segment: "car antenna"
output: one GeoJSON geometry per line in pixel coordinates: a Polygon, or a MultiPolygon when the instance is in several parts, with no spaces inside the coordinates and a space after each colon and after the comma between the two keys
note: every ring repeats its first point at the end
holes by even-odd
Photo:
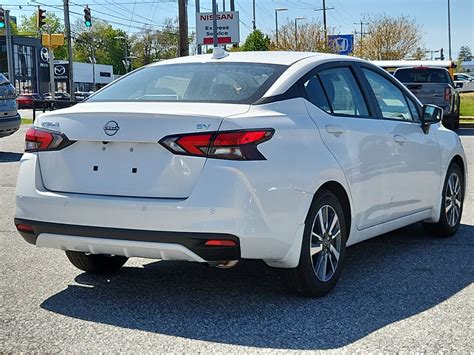
{"type": "Polygon", "coordinates": [[[212,59],[221,59],[226,57],[229,56],[229,53],[224,49],[221,47],[217,46],[213,48],[213,52],[212,59]]]}

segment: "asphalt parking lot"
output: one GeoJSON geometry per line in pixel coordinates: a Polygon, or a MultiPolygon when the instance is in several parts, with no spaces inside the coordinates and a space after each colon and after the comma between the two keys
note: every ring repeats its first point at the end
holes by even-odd
{"type": "Polygon", "coordinates": [[[235,269],[219,270],[192,263],[162,262],[143,259],[130,260],[119,274],[112,276],[89,276],[74,268],[61,251],[35,248],[22,240],[13,224],[14,192],[26,126],[12,136],[0,140],[0,352],[119,352],[267,352],[295,350],[398,351],[474,353],[474,130],[461,130],[461,138],[469,160],[470,178],[461,228],[455,238],[441,239],[424,234],[420,225],[414,225],[382,236],[349,248],[344,272],[336,289],[329,295],[320,299],[306,299],[288,294],[280,283],[277,272],[260,262],[242,262],[235,269]]]}

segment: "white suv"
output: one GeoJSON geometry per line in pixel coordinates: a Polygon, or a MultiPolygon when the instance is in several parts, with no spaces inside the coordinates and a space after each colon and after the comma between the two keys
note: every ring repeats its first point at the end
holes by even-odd
{"type": "Polygon", "coordinates": [[[87,272],[115,272],[131,257],[184,260],[230,266],[240,259],[262,259],[270,266],[284,269],[289,286],[303,295],[316,296],[329,292],[338,280],[347,246],[416,222],[423,222],[428,231],[443,236],[454,235],[460,224],[466,180],[466,159],[458,136],[441,125],[442,109],[429,105],[423,106],[402,84],[381,69],[365,61],[350,57],[298,52],[234,53],[217,52],[213,55],[185,57],[148,65],[118,80],[76,106],[42,115],[26,135],[26,152],[22,159],[17,185],[15,223],[18,230],[27,241],[40,247],[63,249],[74,265],[87,272]]]}

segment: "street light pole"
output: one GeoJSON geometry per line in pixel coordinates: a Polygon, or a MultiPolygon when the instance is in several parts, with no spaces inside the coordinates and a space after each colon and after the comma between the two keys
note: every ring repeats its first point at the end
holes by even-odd
{"type": "Polygon", "coordinates": [[[306,17],[296,17],[295,20],[295,43],[296,51],[298,51],[298,34],[297,36],[298,28],[297,21],[300,20],[306,19],[306,17]]]}
{"type": "Polygon", "coordinates": [[[452,56],[451,41],[451,24],[450,7],[450,0],[448,0],[448,45],[449,51],[448,49],[449,55],[449,60],[452,60],[452,56]]]}
{"type": "Polygon", "coordinates": [[[276,45],[278,48],[278,12],[281,11],[286,11],[289,9],[285,8],[276,8],[275,11],[275,25],[276,41],[276,45]]]}

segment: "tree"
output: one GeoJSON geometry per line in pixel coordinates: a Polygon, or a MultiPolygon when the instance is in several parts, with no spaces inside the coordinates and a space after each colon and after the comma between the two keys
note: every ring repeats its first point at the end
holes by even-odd
{"type": "Polygon", "coordinates": [[[425,49],[421,47],[417,47],[413,53],[412,53],[411,57],[416,60],[421,60],[425,59],[426,55],[425,49]]]}
{"type": "Polygon", "coordinates": [[[266,51],[270,50],[271,44],[270,38],[266,35],[265,35],[259,30],[254,30],[253,32],[248,35],[242,47],[242,51],[266,51]]]}
{"type": "MultiPolygon", "coordinates": [[[[11,34],[14,35],[18,35],[18,29],[16,23],[15,24],[12,20],[10,23],[11,25],[11,34]]],[[[0,36],[5,36],[6,34],[6,28],[2,28],[4,29],[0,29],[0,36]]]]}
{"type": "Polygon", "coordinates": [[[465,45],[466,46],[461,46],[458,56],[458,61],[462,63],[462,62],[467,61],[471,61],[473,56],[471,50],[469,46],[465,45]]]}
{"type": "MultiPolygon", "coordinates": [[[[133,61],[133,67],[135,68],[160,60],[174,58],[178,56],[178,51],[179,31],[177,19],[167,18],[163,27],[159,30],[154,30],[147,27],[132,37],[132,52],[135,57],[133,61]]],[[[188,39],[189,43],[192,41],[194,34],[191,34],[188,39]]]]}
{"type": "Polygon", "coordinates": [[[114,73],[125,74],[125,67],[122,61],[125,59],[125,52],[130,53],[129,48],[125,49],[128,45],[126,33],[120,29],[115,29],[109,24],[103,21],[95,19],[92,27],[88,30],[80,19],[73,26],[73,32],[75,35],[73,47],[73,56],[75,61],[84,62],[89,62],[93,56],[98,64],[107,64],[112,65],[114,69],[114,73]]]}
{"type": "Polygon", "coordinates": [[[406,16],[394,17],[384,14],[373,17],[366,14],[363,21],[369,23],[367,30],[368,34],[360,40],[356,42],[354,55],[367,59],[376,60],[400,60],[408,56],[416,50],[420,46],[421,38],[421,27],[413,20],[406,16]]]}
{"type": "MultiPolygon", "coordinates": [[[[20,24],[18,27],[18,34],[26,36],[35,37],[40,37],[40,33],[37,27],[37,16],[36,12],[29,16],[22,15],[20,18],[20,24]]],[[[47,28],[52,33],[64,33],[64,27],[60,18],[55,14],[51,12],[46,12],[45,27],[42,29],[44,33],[48,32],[47,28]]],[[[67,59],[67,47],[65,44],[64,46],[54,49],[54,59],[67,59]]]]}
{"type": "MultiPolygon", "coordinates": [[[[321,22],[307,22],[302,24],[298,24],[297,39],[295,36],[295,24],[293,21],[289,21],[278,28],[278,47],[276,44],[276,37],[275,35],[274,49],[279,50],[294,50],[318,52],[334,52],[334,50],[328,46],[325,36],[323,27],[321,22]]],[[[333,29],[328,29],[329,33],[333,32],[333,29]]]]}

